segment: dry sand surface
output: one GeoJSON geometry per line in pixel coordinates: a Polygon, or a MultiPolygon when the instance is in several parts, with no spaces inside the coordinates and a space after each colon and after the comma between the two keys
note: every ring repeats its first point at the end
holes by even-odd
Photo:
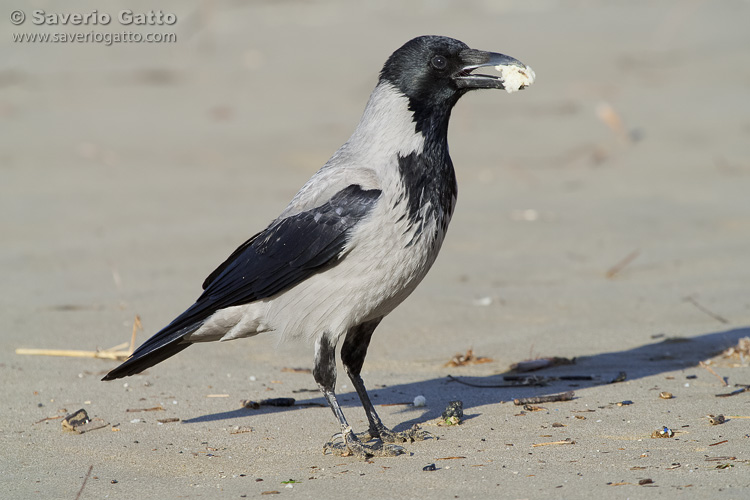
{"type": "MultiPolygon", "coordinates": [[[[269,492],[281,498],[690,498],[741,499],[750,497],[750,391],[718,399],[750,382],[749,358],[716,356],[750,334],[750,2],[646,1],[237,2],[24,2],[4,1],[0,14],[0,273],[0,381],[0,498],[255,498],[269,492]],[[239,244],[274,218],[303,183],[352,132],[386,57],[403,42],[422,33],[457,37],[473,47],[510,54],[535,68],[537,83],[521,93],[476,92],[461,100],[454,112],[449,136],[460,189],[457,211],[439,260],[419,289],[380,326],[363,373],[385,422],[399,430],[420,423],[435,439],[406,445],[406,455],[363,461],[320,453],[323,444],[339,427],[315,389],[310,346],[276,345],[273,336],[193,347],[141,375],[105,384],[98,379],[116,364],[114,360],[17,355],[16,348],[97,349],[129,341],[135,315],[143,320],[142,342],[194,301],[204,277],[239,244]],[[177,33],[176,43],[12,43],[12,33],[177,33]],[[449,379],[490,386],[502,385],[514,362],[553,355],[577,361],[535,372],[548,386],[472,387],[449,379]],[[31,10],[64,13],[104,12],[113,17],[109,25],[37,26],[31,10]],[[121,26],[118,12],[174,12],[178,21],[172,26],[121,26]],[[60,417],[81,408],[108,425],[82,434],[62,430],[60,417]],[[514,405],[513,398],[554,394],[574,389],[574,400],[537,404],[539,411],[514,405]],[[464,401],[465,418],[459,426],[437,427],[434,422],[452,399],[464,401]],[[240,400],[295,397],[297,407],[241,409],[240,400]],[[491,362],[450,368],[444,363],[470,348],[491,362]],[[8,17],[13,9],[25,10],[27,22],[14,27],[8,17]],[[663,425],[674,431],[672,438],[650,438],[663,425]],[[709,425],[709,414],[727,416],[725,424],[709,425]],[[408,405],[418,394],[426,397],[426,407],[408,405]],[[559,380],[560,376],[590,376],[592,380],[559,380]],[[625,381],[608,384],[624,371],[625,381]]],[[[367,420],[341,370],[338,389],[351,424],[363,431],[367,420]]]]}

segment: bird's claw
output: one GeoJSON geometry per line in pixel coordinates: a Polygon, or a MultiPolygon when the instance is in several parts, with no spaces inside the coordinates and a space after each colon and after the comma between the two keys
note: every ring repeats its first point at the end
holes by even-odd
{"type": "MultiPolygon", "coordinates": [[[[338,433],[332,436],[331,440],[323,445],[323,454],[329,453],[344,456],[352,456],[361,460],[365,460],[374,457],[393,457],[405,453],[405,449],[400,446],[386,443],[382,441],[376,442],[372,444],[365,444],[353,433],[346,434],[338,433]]],[[[369,435],[369,433],[362,433],[369,435]]]]}
{"type": "Polygon", "coordinates": [[[431,433],[421,430],[417,424],[414,424],[411,428],[405,431],[395,432],[385,427],[379,430],[379,438],[385,443],[392,443],[409,442],[422,441],[432,436],[431,433]]]}

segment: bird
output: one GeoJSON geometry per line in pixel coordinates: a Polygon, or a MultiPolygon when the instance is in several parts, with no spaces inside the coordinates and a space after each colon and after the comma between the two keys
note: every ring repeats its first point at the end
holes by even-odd
{"type": "Polygon", "coordinates": [[[194,304],[137,348],[123,363],[109,372],[102,380],[113,380],[139,373],[197,343],[238,339],[273,332],[285,340],[305,341],[314,346],[313,377],[342,429],[326,446],[344,455],[362,457],[398,455],[404,451],[399,444],[424,439],[428,435],[416,426],[398,433],[385,426],[373,406],[360,374],[372,336],[381,321],[411,294],[433,265],[443,242],[457,199],[457,181],[447,142],[448,125],[452,109],[462,95],[477,89],[504,89],[509,92],[528,87],[536,77],[530,67],[509,56],[470,48],[459,40],[443,36],[418,36],[397,49],[386,61],[354,133],[303,186],[280,215],[265,228],[243,243],[203,281],[203,291],[194,304]],[[357,435],[345,417],[336,396],[336,347],[343,338],[340,359],[364,408],[370,428],[357,435]],[[494,66],[498,75],[474,73],[479,68],[494,66]]]}

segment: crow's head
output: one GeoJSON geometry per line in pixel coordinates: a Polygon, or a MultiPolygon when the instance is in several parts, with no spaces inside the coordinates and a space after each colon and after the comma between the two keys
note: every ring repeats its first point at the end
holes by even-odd
{"type": "Polygon", "coordinates": [[[534,81],[534,74],[531,69],[516,59],[502,54],[472,49],[459,40],[440,36],[421,36],[411,40],[393,53],[386,62],[380,74],[380,83],[388,83],[409,99],[409,107],[416,123],[416,130],[425,133],[433,132],[441,137],[446,130],[452,107],[462,95],[473,89],[504,89],[510,92],[525,88],[534,81]],[[497,76],[473,73],[478,68],[490,66],[497,70],[497,76]]]}
{"type": "Polygon", "coordinates": [[[420,36],[409,41],[391,55],[382,69],[380,78],[392,84],[412,101],[413,106],[451,106],[467,91],[475,89],[504,89],[510,92],[525,88],[533,82],[534,74],[531,69],[516,59],[502,54],[472,49],[459,40],[440,36],[420,36]],[[478,68],[492,66],[499,72],[496,76],[472,73],[478,68]]]}

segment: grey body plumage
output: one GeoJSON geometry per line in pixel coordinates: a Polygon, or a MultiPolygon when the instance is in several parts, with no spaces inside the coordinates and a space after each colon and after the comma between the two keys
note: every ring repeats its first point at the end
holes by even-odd
{"type": "Polygon", "coordinates": [[[306,184],[277,219],[242,245],[205,280],[200,298],[175,320],[139,347],[128,360],[105,376],[106,381],[138,373],[197,342],[235,339],[273,331],[288,339],[303,338],[315,342],[315,378],[342,427],[343,447],[359,456],[398,451],[385,445],[374,448],[364,445],[350,429],[335,398],[335,347],[343,336],[342,361],[364,405],[370,425],[369,435],[386,443],[422,437],[418,431],[394,433],[383,426],[368,397],[359,375],[373,331],[381,321],[415,289],[437,257],[455,206],[457,191],[455,176],[447,145],[447,129],[452,107],[462,95],[472,88],[504,88],[499,78],[471,73],[476,67],[502,65],[526,66],[507,56],[470,49],[463,43],[446,37],[419,37],[408,42],[388,59],[354,134],[306,184]]]}

